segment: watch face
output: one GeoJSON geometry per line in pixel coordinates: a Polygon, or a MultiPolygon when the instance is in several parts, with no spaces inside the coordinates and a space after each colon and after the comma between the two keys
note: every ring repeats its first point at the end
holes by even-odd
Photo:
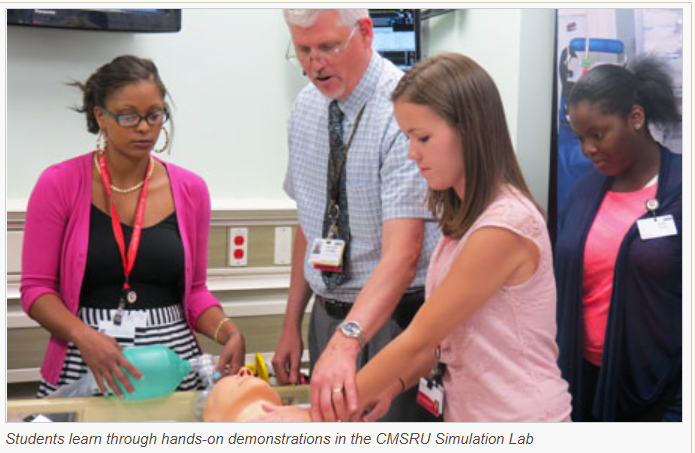
{"type": "Polygon", "coordinates": [[[354,322],[347,322],[344,326],[345,332],[351,335],[351,336],[355,336],[359,335],[361,330],[359,326],[359,325],[354,322]]]}
{"type": "Polygon", "coordinates": [[[356,339],[362,348],[366,342],[362,329],[358,322],[354,321],[343,321],[338,327],[345,336],[356,339]]]}

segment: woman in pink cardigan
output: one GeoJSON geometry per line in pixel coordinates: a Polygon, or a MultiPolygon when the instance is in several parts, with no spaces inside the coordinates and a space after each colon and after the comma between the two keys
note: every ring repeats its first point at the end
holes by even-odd
{"type": "MultiPolygon", "coordinates": [[[[49,167],[39,178],[28,203],[23,250],[21,293],[23,307],[27,314],[50,332],[51,336],[41,371],[40,397],[47,395],[91,370],[102,392],[107,391],[105,384],[119,396],[123,394],[116,381],[129,393],[133,388],[124,370],[138,380],[142,375],[121,353],[122,347],[155,344],[167,345],[185,359],[202,354],[193,331],[204,334],[224,346],[216,370],[221,373],[236,372],[243,363],[245,349],[243,337],[206,286],[208,238],[210,223],[210,200],[206,185],[198,175],[150,156],[162,131],[166,142],[159,152],[168,146],[169,134],[164,126],[168,119],[167,92],[155,65],[149,60],[131,56],[122,56],[101,67],[84,84],[74,83],[83,93],[83,106],[78,110],[86,115],[88,131],[97,135],[97,147],[95,151],[49,167]]],[[[179,386],[180,390],[200,388],[198,375],[191,373],[179,386]]]]}

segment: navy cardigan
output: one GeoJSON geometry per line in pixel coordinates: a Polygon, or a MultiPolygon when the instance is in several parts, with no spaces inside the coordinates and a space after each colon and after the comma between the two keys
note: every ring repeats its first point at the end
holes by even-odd
{"type": "MultiPolygon", "coordinates": [[[[682,345],[682,157],[660,146],[661,160],[656,198],[660,203],[655,215],[673,215],[679,235],[642,241],[636,223],[631,226],[621,243],[617,257],[602,360],[593,407],[582,407],[583,320],[582,289],[584,249],[589,230],[612,180],[595,169],[578,181],[571,191],[560,223],[555,252],[555,266],[558,294],[558,343],[560,350],[559,363],[564,378],[568,381],[573,399],[573,421],[585,421],[590,413],[599,420],[610,421],[639,418],[640,414],[653,413],[656,406],[664,407],[664,399],[677,399],[681,386],[682,345]]],[[[641,218],[651,217],[650,212],[641,218]]]]}

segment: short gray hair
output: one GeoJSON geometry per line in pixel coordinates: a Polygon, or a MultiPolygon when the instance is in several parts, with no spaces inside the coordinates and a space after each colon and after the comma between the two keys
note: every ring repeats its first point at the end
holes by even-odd
{"type": "MultiPolygon", "coordinates": [[[[284,9],[283,13],[285,21],[289,25],[297,26],[301,28],[308,28],[313,25],[322,11],[331,11],[327,9],[284,9]]],[[[356,9],[334,9],[338,14],[338,23],[343,26],[350,27],[354,26],[358,20],[369,16],[369,9],[356,9]]]]}

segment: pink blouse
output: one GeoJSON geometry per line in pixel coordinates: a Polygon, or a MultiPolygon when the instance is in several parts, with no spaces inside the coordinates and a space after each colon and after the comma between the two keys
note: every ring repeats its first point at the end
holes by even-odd
{"type": "Polygon", "coordinates": [[[531,278],[522,284],[502,287],[467,321],[456,328],[441,344],[441,359],[447,366],[444,378],[444,416],[446,421],[513,422],[544,421],[569,421],[571,397],[557,365],[558,349],[556,342],[556,292],[553,272],[551,247],[544,219],[533,203],[512,187],[508,186],[499,191],[495,199],[459,241],[442,237],[433,255],[428,272],[426,290],[428,295],[438,286],[448,273],[470,235],[481,228],[490,227],[503,228],[532,241],[540,251],[539,267],[531,278]]]}

